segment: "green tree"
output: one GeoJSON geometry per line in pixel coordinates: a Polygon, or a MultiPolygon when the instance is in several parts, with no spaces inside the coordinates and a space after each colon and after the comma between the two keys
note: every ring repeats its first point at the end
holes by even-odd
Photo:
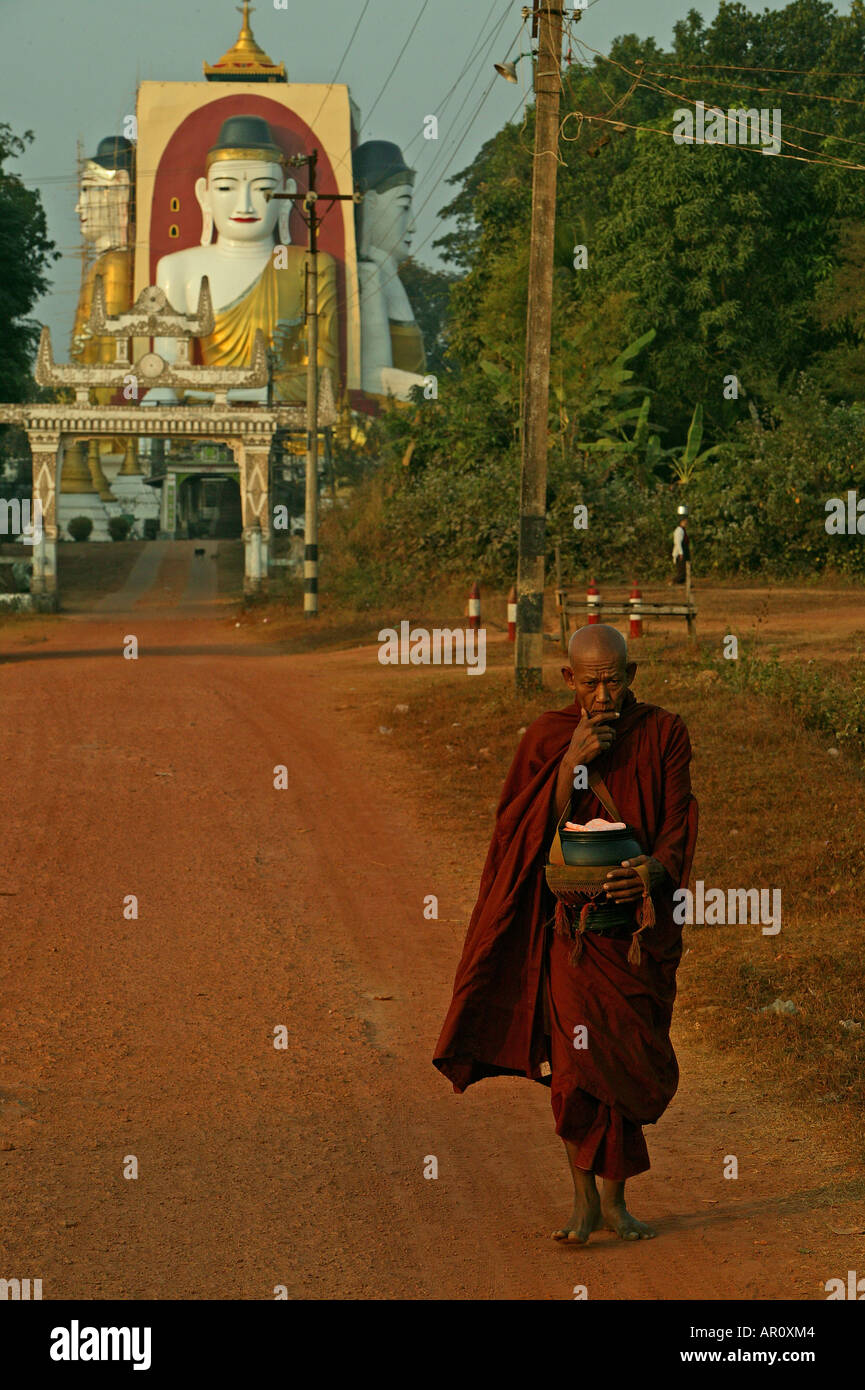
{"type": "Polygon", "coordinates": [[[436,270],[410,259],[400,268],[399,277],[405,288],[424,341],[427,370],[431,373],[438,375],[444,370],[447,345],[447,326],[450,290],[457,277],[451,272],[436,270]]]}
{"type": "MultiPolygon", "coordinates": [[[[861,451],[865,353],[865,178],[865,114],[865,2],[856,0],[843,16],[826,0],[796,0],[771,13],[723,0],[711,22],[691,9],[677,25],[669,48],[630,33],[616,39],[607,55],[576,62],[564,73],[554,272],[549,415],[548,537],[561,543],[567,573],[603,564],[606,574],[665,571],[676,504],[686,487],[703,570],[855,568],[857,549],[826,535],[822,501],[851,483],[861,451]],[[679,145],[672,138],[678,111],[699,101],[722,109],[781,108],[783,145],[777,157],[737,146],[679,145]],[[574,533],[574,504],[586,504],[593,520],[587,533],[574,533]]],[[[438,398],[391,410],[371,429],[370,452],[384,463],[365,531],[366,559],[394,582],[444,569],[510,580],[515,562],[534,123],[531,107],[522,121],[505,125],[451,181],[453,227],[436,245],[457,277],[449,287],[438,398]]]]}
{"type": "Polygon", "coordinates": [[[10,160],[22,154],[33,138],[31,130],[18,137],[7,123],[0,123],[0,400],[11,401],[32,399],[35,393],[30,367],[40,332],[40,326],[27,318],[34,305],[49,286],[48,266],[59,258],[54,242],[48,238],[44,211],[38,191],[28,189],[18,176],[5,167],[10,160]]]}

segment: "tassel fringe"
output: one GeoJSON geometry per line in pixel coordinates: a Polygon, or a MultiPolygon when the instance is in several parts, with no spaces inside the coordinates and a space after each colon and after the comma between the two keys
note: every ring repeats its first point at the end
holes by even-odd
{"type": "MultiPolygon", "coordinates": [[[[566,902],[560,896],[556,902],[554,921],[555,930],[560,934],[572,938],[573,944],[569,957],[569,965],[576,966],[583,952],[583,933],[587,928],[589,915],[595,911],[597,905],[594,898],[585,901],[580,910],[578,920],[574,922],[576,904],[566,902]]],[[[636,966],[641,965],[642,955],[639,939],[642,932],[656,925],[656,916],[653,902],[648,890],[644,888],[642,900],[636,912],[637,929],[632,935],[627,958],[629,963],[636,966]]]]}
{"type": "Polygon", "coordinates": [[[647,890],[644,890],[642,901],[638,914],[638,919],[641,930],[649,928],[655,925],[656,921],[656,916],[653,901],[647,890]]]}
{"type": "Polygon", "coordinates": [[[653,902],[647,888],[644,888],[643,897],[637,913],[638,930],[633,934],[628,954],[628,962],[639,967],[641,963],[641,949],[639,939],[640,934],[645,930],[654,926],[656,922],[656,916],[653,902]]]}

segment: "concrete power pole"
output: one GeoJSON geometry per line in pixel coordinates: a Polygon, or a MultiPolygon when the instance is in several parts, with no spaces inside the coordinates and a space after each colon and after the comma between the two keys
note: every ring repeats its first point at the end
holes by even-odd
{"type": "Polygon", "coordinates": [[[305,203],[309,232],[309,253],[306,265],[306,312],[308,358],[307,381],[307,439],[305,493],[304,599],[304,616],[310,619],[318,615],[318,510],[319,496],[318,473],[318,227],[316,182],[317,150],[313,150],[308,160],[309,190],[305,203]]]}
{"type": "Polygon", "coordinates": [[[536,108],[526,346],[525,396],[523,413],[515,671],[517,693],[529,695],[542,689],[544,563],[547,486],[548,410],[553,273],[563,18],[563,8],[554,8],[555,0],[538,0],[533,19],[533,31],[538,33],[538,55],[535,78],[536,108]]]}
{"type": "Polygon", "coordinates": [[[304,600],[304,616],[311,619],[318,615],[318,524],[319,504],[318,455],[318,414],[319,392],[318,365],[318,232],[321,220],[317,207],[319,198],[325,199],[329,206],[338,201],[360,202],[360,194],[356,191],[349,195],[334,192],[322,193],[317,190],[317,172],[318,150],[314,148],[309,155],[296,156],[286,161],[288,165],[306,165],[308,172],[308,191],[304,194],[273,194],[271,198],[302,203],[309,232],[309,246],[306,264],[305,305],[308,356],[307,377],[307,437],[305,489],[304,600]]]}

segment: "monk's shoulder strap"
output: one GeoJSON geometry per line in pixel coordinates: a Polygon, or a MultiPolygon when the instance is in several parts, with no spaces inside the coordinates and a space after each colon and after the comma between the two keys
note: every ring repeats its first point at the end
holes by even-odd
{"type": "MultiPolygon", "coordinates": [[[[589,787],[594,793],[614,822],[624,823],[610,792],[597,770],[589,770],[588,779],[589,787]]],[[[558,822],[548,856],[549,865],[564,866],[565,862],[561,846],[560,831],[569,815],[570,802],[568,802],[558,822]]],[[[591,874],[592,870],[577,870],[591,874]]],[[[576,868],[576,866],[565,866],[570,868],[576,868]]]]}

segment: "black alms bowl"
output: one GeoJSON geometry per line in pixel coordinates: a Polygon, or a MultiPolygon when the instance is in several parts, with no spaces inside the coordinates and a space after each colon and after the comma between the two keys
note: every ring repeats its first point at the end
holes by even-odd
{"type": "Polygon", "coordinates": [[[642,855],[643,851],[633,831],[627,827],[605,831],[573,831],[561,829],[559,833],[563,857],[566,865],[581,867],[601,866],[611,868],[620,866],[623,860],[636,858],[642,855]]]}

